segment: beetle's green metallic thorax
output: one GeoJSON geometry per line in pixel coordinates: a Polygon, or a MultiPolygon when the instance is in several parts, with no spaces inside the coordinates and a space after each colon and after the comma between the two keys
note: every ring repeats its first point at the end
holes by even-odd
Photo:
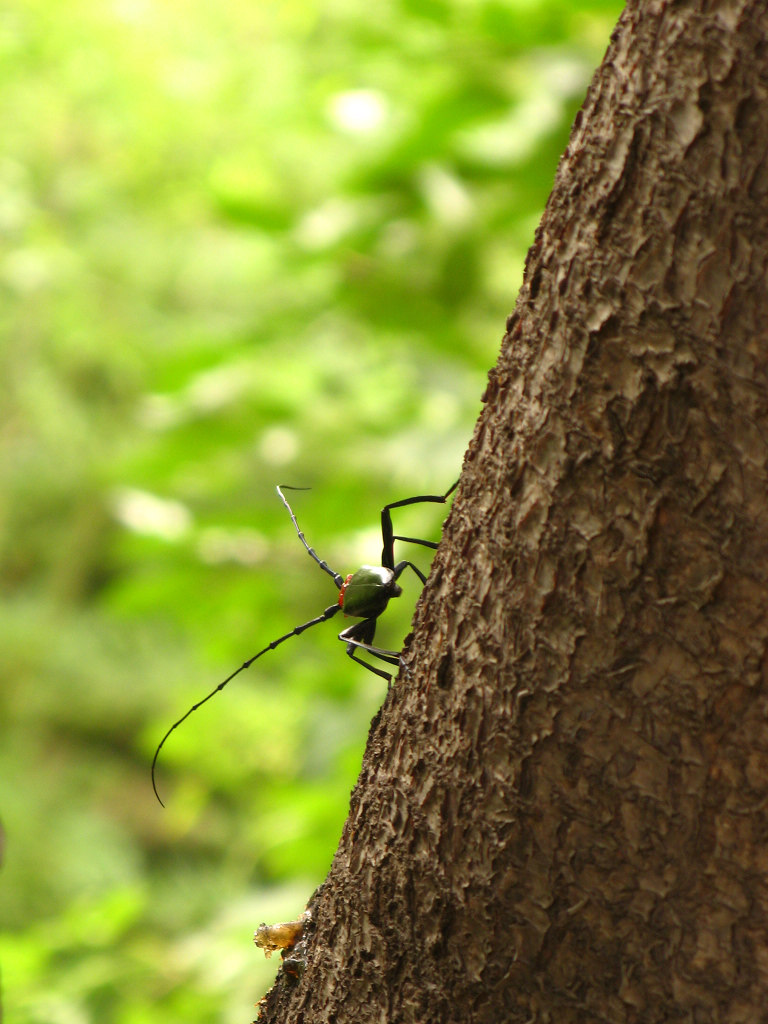
{"type": "Polygon", "coordinates": [[[363,618],[373,618],[378,616],[384,611],[390,598],[398,596],[402,593],[400,586],[396,583],[393,570],[384,567],[363,566],[346,578],[339,594],[339,603],[345,615],[363,618]]]}

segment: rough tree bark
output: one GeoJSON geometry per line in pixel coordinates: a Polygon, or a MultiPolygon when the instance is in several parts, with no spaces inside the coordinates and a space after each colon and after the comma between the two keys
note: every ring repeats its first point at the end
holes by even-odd
{"type": "Polygon", "coordinates": [[[768,18],[765,0],[631,0],[576,122],[534,245],[430,580],[424,592],[403,672],[376,719],[340,845],[327,880],[314,899],[307,968],[299,981],[281,976],[263,1006],[262,1020],[284,1022],[503,1022],[759,1021],[768,1018],[768,245],[768,18]]]}

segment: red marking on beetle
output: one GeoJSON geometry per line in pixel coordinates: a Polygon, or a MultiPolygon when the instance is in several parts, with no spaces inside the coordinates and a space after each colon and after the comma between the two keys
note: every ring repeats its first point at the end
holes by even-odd
{"type": "Polygon", "coordinates": [[[345,592],[349,584],[352,579],[354,574],[349,574],[346,578],[343,584],[339,593],[339,597],[338,602],[339,606],[343,608],[344,602],[345,592]]]}

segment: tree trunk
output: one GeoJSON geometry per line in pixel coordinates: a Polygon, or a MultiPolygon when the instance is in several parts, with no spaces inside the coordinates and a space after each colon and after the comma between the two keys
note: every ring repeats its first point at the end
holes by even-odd
{"type": "Polygon", "coordinates": [[[262,1008],[264,1021],[419,1024],[427,1022],[756,1022],[768,1018],[768,296],[768,19],[765,0],[637,0],[628,4],[578,117],[535,242],[455,500],[400,675],[374,724],[343,836],[326,883],[313,900],[306,969],[299,980],[281,976],[262,1008]]]}

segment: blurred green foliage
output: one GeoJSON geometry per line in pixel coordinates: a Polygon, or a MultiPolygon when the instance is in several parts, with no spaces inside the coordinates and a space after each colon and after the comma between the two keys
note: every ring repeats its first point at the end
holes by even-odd
{"type": "MultiPolygon", "coordinates": [[[[311,543],[343,574],[380,556],[378,513],[383,503],[420,492],[442,492],[456,479],[535,227],[576,110],[619,11],[618,0],[388,0],[367,10],[350,0],[110,1],[9,0],[0,10],[0,576],[2,664],[0,765],[6,853],[0,895],[4,1000],[9,1019],[22,1024],[245,1022],[274,972],[250,942],[258,923],[297,915],[329,867],[383,683],[345,659],[335,619],[268,655],[173,733],[158,766],[165,811],[154,802],[148,774],[153,749],[168,725],[249,655],[334,601],[333,586],[306,556],[273,489],[280,481],[314,488],[294,497],[294,509],[311,543]]],[[[412,581],[380,626],[382,644],[401,644],[419,588],[412,581]]],[[[442,509],[405,509],[397,520],[405,532],[438,538],[442,509]]]]}

